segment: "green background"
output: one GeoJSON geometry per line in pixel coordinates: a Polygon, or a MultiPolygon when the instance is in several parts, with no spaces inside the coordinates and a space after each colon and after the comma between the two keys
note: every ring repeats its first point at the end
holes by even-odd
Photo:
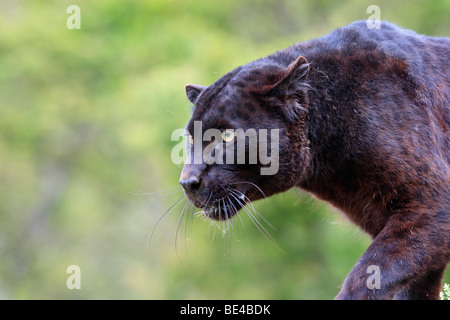
{"type": "Polygon", "coordinates": [[[0,299],[332,299],[347,274],[370,243],[370,239],[347,221],[342,214],[305,193],[295,190],[255,203],[255,207],[274,227],[266,226],[279,248],[266,239],[243,213],[228,225],[217,225],[187,212],[179,224],[185,202],[184,198],[152,228],[161,216],[182,194],[178,181],[181,168],[171,162],[170,153],[175,143],[170,140],[172,130],[183,127],[190,117],[190,104],[183,93],[185,83],[210,84],[231,69],[301,41],[316,37],[355,20],[368,18],[367,7],[375,3],[381,8],[381,18],[429,35],[449,36],[450,1],[305,1],[185,1],[152,0],[148,1],[97,0],[93,1],[23,1],[1,0],[0,5],[0,299]],[[81,30],[68,30],[66,8],[72,4],[81,7],[81,30]],[[79,265],[81,272],[81,290],[69,290],[66,285],[68,265],[79,265]]]}

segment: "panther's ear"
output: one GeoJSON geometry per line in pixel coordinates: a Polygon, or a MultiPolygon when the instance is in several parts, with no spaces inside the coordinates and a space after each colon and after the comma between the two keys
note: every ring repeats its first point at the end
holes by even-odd
{"type": "Polygon", "coordinates": [[[310,87],[306,80],[309,69],[309,64],[303,56],[300,56],[283,70],[278,73],[277,77],[277,81],[265,88],[265,95],[282,101],[283,105],[282,110],[288,121],[292,122],[297,120],[301,114],[307,111],[307,91],[310,87]]]}
{"type": "Polygon", "coordinates": [[[194,104],[195,104],[198,98],[201,93],[206,87],[204,86],[193,84],[187,84],[185,87],[186,95],[190,102],[194,104]]]}
{"type": "Polygon", "coordinates": [[[307,60],[303,56],[299,56],[296,60],[291,63],[283,72],[280,76],[279,80],[274,84],[272,86],[271,91],[284,94],[296,91],[296,89],[304,84],[304,80],[309,70],[309,64],[307,60]]]}

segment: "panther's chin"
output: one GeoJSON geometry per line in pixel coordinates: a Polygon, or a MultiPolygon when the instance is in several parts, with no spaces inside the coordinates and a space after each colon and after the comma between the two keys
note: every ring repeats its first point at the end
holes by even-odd
{"type": "Polygon", "coordinates": [[[218,221],[225,221],[230,219],[244,206],[239,204],[228,205],[220,204],[222,205],[212,206],[212,205],[204,207],[202,211],[203,216],[210,219],[218,221]]]}
{"type": "Polygon", "coordinates": [[[225,196],[220,199],[212,201],[206,205],[202,207],[202,213],[204,217],[214,220],[219,221],[225,221],[230,219],[236,215],[246,204],[248,202],[248,198],[242,193],[240,195],[231,193],[229,193],[225,196]]]}

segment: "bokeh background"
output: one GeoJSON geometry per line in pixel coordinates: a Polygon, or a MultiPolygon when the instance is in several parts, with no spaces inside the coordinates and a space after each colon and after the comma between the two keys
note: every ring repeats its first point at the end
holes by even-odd
{"type": "Polygon", "coordinates": [[[274,0],[180,1],[160,0],[138,1],[99,0],[93,1],[35,1],[0,0],[0,299],[331,299],[338,293],[339,287],[354,264],[370,243],[370,238],[346,221],[342,214],[300,191],[291,191],[256,203],[255,207],[273,226],[263,223],[276,242],[276,247],[262,235],[244,213],[228,225],[217,225],[189,213],[180,221],[185,201],[181,200],[161,219],[162,214],[183,194],[177,186],[181,168],[171,162],[170,153],[176,143],[170,140],[173,129],[184,127],[190,116],[190,104],[183,93],[185,83],[210,84],[231,69],[301,41],[323,35],[335,28],[369,16],[365,11],[370,4],[377,4],[381,10],[381,18],[429,35],[450,36],[450,0],[376,1],[284,1],[274,0]],[[81,30],[69,30],[66,26],[67,6],[77,4],[81,10],[81,30]],[[68,265],[79,265],[81,272],[81,289],[69,290],[66,285],[68,265]]]}

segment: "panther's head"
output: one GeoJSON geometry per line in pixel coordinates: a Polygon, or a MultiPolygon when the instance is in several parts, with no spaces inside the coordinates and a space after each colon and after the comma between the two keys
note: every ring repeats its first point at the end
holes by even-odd
{"type": "Polygon", "coordinates": [[[208,87],[196,85],[186,85],[187,98],[194,104],[192,117],[186,127],[189,134],[188,159],[181,173],[180,182],[190,202],[197,207],[202,208],[205,216],[217,220],[224,220],[233,216],[247,203],[294,187],[304,173],[310,162],[306,123],[305,122],[308,111],[307,92],[308,88],[307,81],[309,65],[304,57],[300,56],[286,67],[267,59],[262,59],[237,68],[224,76],[208,87]]]}

